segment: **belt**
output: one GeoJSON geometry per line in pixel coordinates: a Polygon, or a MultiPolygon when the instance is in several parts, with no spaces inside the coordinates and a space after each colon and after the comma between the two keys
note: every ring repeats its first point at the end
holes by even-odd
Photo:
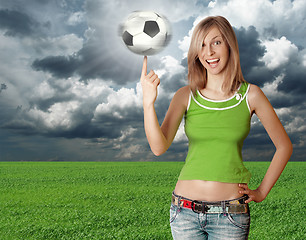
{"type": "Polygon", "coordinates": [[[236,199],[223,201],[213,202],[201,201],[193,200],[179,196],[173,193],[172,194],[172,204],[176,206],[191,209],[196,213],[202,213],[206,214],[215,213],[248,213],[249,211],[249,205],[243,202],[249,197],[246,195],[236,199]]]}

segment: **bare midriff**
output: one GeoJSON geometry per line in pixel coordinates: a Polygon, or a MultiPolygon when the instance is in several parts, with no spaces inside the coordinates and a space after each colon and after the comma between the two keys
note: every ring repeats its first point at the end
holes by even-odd
{"type": "Polygon", "coordinates": [[[193,200],[204,201],[216,201],[229,200],[241,197],[243,194],[239,193],[240,188],[238,183],[227,183],[211,181],[195,180],[178,180],[174,191],[176,195],[179,195],[193,200]]]}

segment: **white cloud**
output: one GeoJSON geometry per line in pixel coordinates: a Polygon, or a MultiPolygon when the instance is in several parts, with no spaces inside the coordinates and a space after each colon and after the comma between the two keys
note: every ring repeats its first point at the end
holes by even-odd
{"type": "Polygon", "coordinates": [[[86,83],[81,82],[76,78],[70,78],[69,80],[71,84],[71,87],[70,92],[76,96],[80,101],[85,101],[91,99],[98,99],[95,101],[103,101],[104,99],[100,99],[98,98],[102,95],[104,96],[109,94],[113,91],[112,90],[109,86],[107,86],[103,80],[97,79],[93,79],[89,82],[85,84],[86,83]]]}
{"type": "Polygon", "coordinates": [[[214,8],[217,3],[217,0],[213,1],[210,1],[208,5],[209,8],[214,8]]]}
{"type": "Polygon", "coordinates": [[[101,85],[101,80],[93,80],[87,84],[83,84],[76,79],[71,78],[64,81],[50,79],[53,83],[52,87],[49,82],[44,81],[33,89],[34,90],[27,94],[29,95],[28,101],[34,101],[35,105],[29,109],[25,106],[16,118],[12,122],[20,121],[32,125],[33,128],[42,133],[45,132],[62,129],[63,131],[71,129],[77,125],[81,119],[75,119],[76,113],[81,113],[85,115],[92,114],[93,109],[87,106],[95,105],[97,101],[101,102],[105,99],[101,96],[106,96],[111,92],[110,88],[102,84],[101,85]],[[36,104],[42,101],[51,99],[54,99],[50,106],[45,110],[39,108],[36,104]],[[63,91],[59,95],[54,87],[54,86],[63,87],[63,91]],[[69,96],[70,100],[68,99],[64,101],[58,98],[65,97],[65,95],[69,96]]]}
{"type": "Polygon", "coordinates": [[[261,89],[264,93],[269,99],[273,97],[274,96],[284,96],[284,93],[280,92],[277,91],[278,86],[283,80],[285,76],[284,75],[284,74],[279,75],[281,76],[276,77],[274,81],[273,82],[265,83],[263,87],[261,89]]]}
{"type": "Polygon", "coordinates": [[[55,95],[55,89],[54,89],[49,85],[47,81],[43,81],[43,82],[34,88],[32,93],[32,97],[38,99],[42,100],[51,98],[52,97],[55,95]]]}
{"type": "Polygon", "coordinates": [[[279,39],[275,39],[271,40],[263,41],[263,45],[264,45],[266,49],[266,53],[264,55],[262,59],[265,63],[265,64],[269,69],[273,70],[283,65],[288,63],[292,58],[297,56],[298,54],[298,48],[283,36],[279,39]]]}
{"type": "Polygon", "coordinates": [[[119,142],[120,140],[120,142],[128,139],[128,137],[129,137],[137,131],[137,129],[132,127],[129,128],[123,131],[121,131],[121,135],[118,139],[119,142]]]}
{"type": "Polygon", "coordinates": [[[85,17],[85,13],[83,12],[79,12],[81,11],[72,13],[68,19],[67,24],[70,25],[74,26],[84,21],[85,20],[84,15],[85,17]]]}
{"type": "Polygon", "coordinates": [[[93,121],[94,121],[105,114],[109,115],[113,115],[115,117],[119,119],[121,119],[124,117],[124,113],[130,109],[136,108],[141,110],[142,106],[142,95],[138,86],[136,90],[132,88],[122,88],[117,91],[116,91],[112,89],[105,102],[98,105],[95,110],[93,121]]]}
{"type": "Polygon", "coordinates": [[[231,23],[232,24],[237,27],[244,26],[242,27],[247,27],[251,25],[255,26],[258,31],[263,32],[266,28],[273,27],[282,30],[284,25],[287,27],[293,23],[295,23],[294,27],[299,26],[303,27],[303,23],[304,15],[306,9],[306,5],[305,1],[301,0],[297,0],[293,1],[289,0],[277,0],[272,2],[268,0],[258,0],[254,1],[242,0],[232,0],[230,1],[222,2],[218,2],[212,10],[211,8],[210,15],[222,15],[228,18],[231,23]]]}
{"type": "Polygon", "coordinates": [[[189,36],[184,36],[184,38],[183,39],[178,41],[178,45],[179,49],[181,49],[183,52],[183,57],[186,58],[187,56],[188,51],[189,49],[191,38],[191,34],[187,35],[189,36]]]}
{"type": "Polygon", "coordinates": [[[233,1],[220,2],[210,11],[210,15],[221,15],[225,16],[229,20],[231,24],[237,27],[243,26],[247,27],[254,24],[257,28],[257,25],[261,25],[263,20],[262,16],[271,11],[272,3],[268,0],[246,1],[248,0],[231,0],[233,1]]]}
{"type": "Polygon", "coordinates": [[[74,119],[72,118],[73,114],[79,106],[79,103],[76,101],[71,101],[67,102],[59,102],[54,104],[49,108],[47,112],[41,110],[35,107],[27,112],[28,117],[33,120],[35,120],[33,122],[39,123],[42,125],[37,127],[43,127],[40,129],[36,129],[43,132],[47,130],[51,130],[61,128],[59,129],[67,130],[73,127],[74,119]]]}
{"type": "Polygon", "coordinates": [[[171,56],[163,56],[165,57],[161,57],[160,61],[162,66],[162,68],[155,71],[159,78],[163,77],[166,73],[170,74],[170,77],[174,75],[175,74],[184,72],[185,69],[184,68],[177,59],[176,59],[171,56]]]}
{"type": "Polygon", "coordinates": [[[116,158],[123,159],[128,159],[132,158],[136,154],[143,152],[143,146],[142,146],[139,144],[134,144],[136,145],[131,145],[125,148],[121,148],[121,150],[119,154],[117,154],[116,158]]]}
{"type": "Polygon", "coordinates": [[[291,122],[285,127],[287,132],[292,134],[293,133],[305,132],[306,130],[305,118],[301,117],[302,116],[298,116],[294,118],[293,118],[291,122]]]}

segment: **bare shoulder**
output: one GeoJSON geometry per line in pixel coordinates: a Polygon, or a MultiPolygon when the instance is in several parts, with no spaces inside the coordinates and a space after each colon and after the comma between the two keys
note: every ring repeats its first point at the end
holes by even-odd
{"type": "Polygon", "coordinates": [[[179,89],[175,94],[173,98],[173,100],[185,106],[189,105],[188,104],[190,92],[191,91],[189,86],[187,86],[189,85],[185,86],[179,89]]]}
{"type": "Polygon", "coordinates": [[[265,95],[264,94],[258,86],[254,84],[250,84],[250,88],[248,94],[248,101],[252,112],[255,111],[256,107],[257,106],[259,101],[264,97],[265,99],[265,95]]]}
{"type": "Polygon", "coordinates": [[[264,102],[262,101],[268,101],[265,95],[261,89],[256,85],[252,84],[250,84],[250,86],[248,94],[248,101],[252,112],[255,111],[258,106],[264,102]]]}
{"type": "Polygon", "coordinates": [[[262,91],[257,85],[251,84],[250,85],[250,86],[248,94],[248,98],[249,100],[254,99],[255,99],[261,95],[264,95],[262,91]]]}
{"type": "Polygon", "coordinates": [[[190,92],[190,88],[187,84],[186,86],[180,88],[176,93],[177,94],[179,94],[181,96],[189,96],[190,92]]]}

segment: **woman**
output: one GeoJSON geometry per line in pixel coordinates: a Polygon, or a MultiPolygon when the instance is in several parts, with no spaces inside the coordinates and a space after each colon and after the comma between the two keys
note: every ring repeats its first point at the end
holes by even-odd
{"type": "Polygon", "coordinates": [[[240,66],[238,44],[235,34],[229,22],[222,16],[204,18],[194,29],[188,54],[188,75],[189,85],[179,89],[173,97],[163,123],[159,126],[154,106],[157,95],[157,88],[160,82],[158,76],[151,70],[147,75],[147,57],[144,58],[141,80],[143,91],[144,125],[147,138],[152,151],[156,155],[161,155],[168,149],[172,142],[183,117],[185,117],[185,131],[189,141],[189,148],[187,157],[173,193],[170,214],[170,223],[173,239],[248,239],[250,217],[248,204],[252,201],[259,202],[264,200],[284,169],[292,153],[292,145],[289,138],[271,105],[261,90],[256,86],[248,83],[244,80],[240,66]],[[275,146],[276,150],[270,165],[259,187],[254,190],[249,189],[248,184],[251,175],[242,163],[241,150],[244,140],[249,132],[251,117],[253,113],[257,115],[275,146]]]}

